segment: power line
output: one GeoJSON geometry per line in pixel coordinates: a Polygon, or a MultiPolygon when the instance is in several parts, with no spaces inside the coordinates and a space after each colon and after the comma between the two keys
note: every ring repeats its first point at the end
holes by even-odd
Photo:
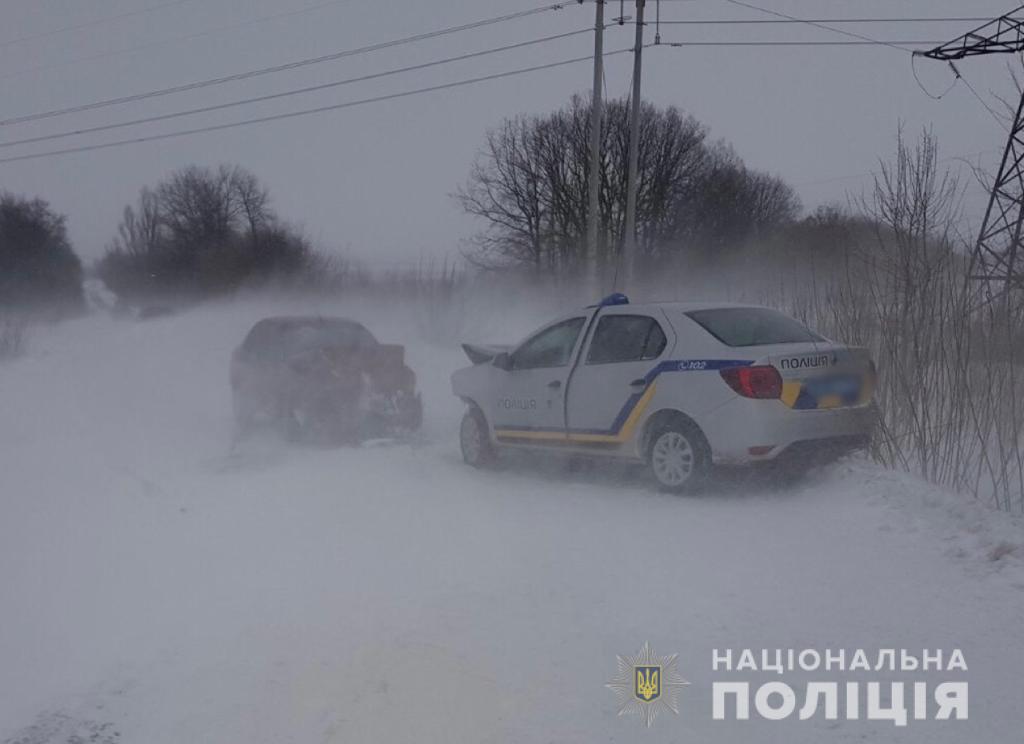
{"type": "Polygon", "coordinates": [[[966,85],[968,89],[977,100],[986,110],[990,115],[1004,130],[1008,132],[1010,131],[1009,127],[988,104],[965,77],[959,74],[958,79],[961,80],[966,85]]]}
{"type": "Polygon", "coordinates": [[[133,16],[151,13],[169,7],[195,2],[197,0],[173,0],[156,5],[101,18],[75,25],[53,29],[35,34],[0,41],[0,48],[37,39],[53,36],[62,33],[78,30],[113,21],[133,16]]]}
{"type": "Polygon", "coordinates": [[[699,19],[689,20],[661,20],[660,25],[748,25],[810,23],[826,23],[837,24],[852,23],[856,24],[877,23],[932,22],[981,22],[991,20],[987,18],[957,17],[922,17],[912,18],[902,17],[900,18],[837,18],[815,19],[738,19],[704,20],[699,19]]]}
{"type": "Polygon", "coordinates": [[[877,40],[861,34],[832,27],[819,21],[803,19],[739,0],[725,0],[731,4],[764,13],[794,22],[801,23],[857,39],[893,48],[903,52],[911,51],[900,46],[895,42],[877,40]]]}
{"type": "Polygon", "coordinates": [[[917,55],[913,54],[910,56],[911,64],[912,74],[917,85],[928,97],[934,100],[940,100],[952,90],[960,79],[960,75],[957,69],[950,63],[954,73],[954,78],[946,88],[940,94],[935,94],[928,90],[921,80],[916,68],[916,63],[917,55]]]}
{"type": "Polygon", "coordinates": [[[890,46],[897,44],[909,45],[914,44],[931,44],[936,42],[926,41],[894,41],[873,40],[869,41],[706,41],[684,42],[664,42],[660,45],[679,48],[692,47],[725,47],[746,46],[769,47],[777,46],[782,47],[798,47],[805,46],[809,47],[828,46],[857,46],[862,47],[883,45],[890,46]]]}
{"type": "Polygon", "coordinates": [[[408,72],[416,71],[550,42],[593,32],[593,27],[573,31],[463,54],[432,61],[339,80],[321,84],[180,111],[109,124],[101,125],[17,140],[0,142],[0,148],[50,141],[80,135],[90,134],[133,126],[163,121],[273,100],[330,89],[350,84],[378,79],[408,72]]]}
{"type": "MultiPolygon", "coordinates": [[[[579,57],[450,82],[401,92],[318,107],[254,118],[233,122],[103,143],[9,157],[0,159],[0,163],[9,163],[104,149],[181,137],[312,115],[450,89],[579,63],[592,61],[592,54],[579,57]]],[[[634,52],[633,46],[606,53],[605,57],[634,52]]]]}
{"type": "Polygon", "coordinates": [[[329,0],[311,6],[254,18],[164,40],[122,49],[109,51],[46,65],[23,69],[0,75],[0,79],[8,79],[18,77],[23,75],[90,61],[128,54],[168,45],[180,41],[186,41],[265,22],[307,13],[326,7],[343,3],[350,0],[329,0]]]}
{"type": "Polygon", "coordinates": [[[29,122],[174,94],[295,69],[435,38],[564,8],[567,3],[561,2],[437,30],[333,53],[220,77],[201,80],[175,86],[48,111],[0,120],[0,127],[29,122]]]}

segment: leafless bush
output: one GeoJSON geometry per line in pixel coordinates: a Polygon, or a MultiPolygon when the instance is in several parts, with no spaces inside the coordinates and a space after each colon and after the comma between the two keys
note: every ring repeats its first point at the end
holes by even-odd
{"type": "Polygon", "coordinates": [[[1024,365],[1018,350],[1021,342],[1020,330],[1024,321],[1024,307],[1019,296],[1010,295],[972,314],[975,331],[970,338],[967,367],[971,389],[971,422],[979,446],[974,475],[975,482],[991,495],[996,505],[1007,510],[1024,510],[1024,458],[1021,447],[1021,431],[1024,424],[1024,365]]]}
{"type": "Polygon", "coordinates": [[[955,178],[938,170],[937,143],[927,131],[913,147],[900,136],[894,161],[884,164],[872,192],[860,205],[871,231],[849,227],[837,233],[824,262],[806,258],[791,265],[774,284],[764,278],[771,272],[758,272],[761,301],[784,308],[833,338],[870,347],[881,374],[877,397],[883,420],[872,453],[883,464],[916,472],[931,481],[972,494],[1006,510],[1024,510],[1024,470],[1020,434],[1024,420],[1024,377],[1019,349],[1024,308],[1016,296],[978,309],[979,287],[966,279],[969,245],[955,233],[961,190],[955,178]]]}

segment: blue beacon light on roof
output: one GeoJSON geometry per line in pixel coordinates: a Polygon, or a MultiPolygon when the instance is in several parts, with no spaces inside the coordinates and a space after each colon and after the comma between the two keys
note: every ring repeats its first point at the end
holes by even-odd
{"type": "Polygon", "coordinates": [[[609,295],[604,298],[598,303],[598,307],[625,305],[629,304],[629,299],[625,294],[616,292],[609,295]]]}

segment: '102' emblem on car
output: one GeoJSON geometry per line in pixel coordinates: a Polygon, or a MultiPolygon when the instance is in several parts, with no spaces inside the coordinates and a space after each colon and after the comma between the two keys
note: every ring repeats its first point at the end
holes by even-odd
{"type": "Polygon", "coordinates": [[[706,369],[708,365],[707,360],[683,360],[678,363],[678,371],[702,370],[706,369]]]}

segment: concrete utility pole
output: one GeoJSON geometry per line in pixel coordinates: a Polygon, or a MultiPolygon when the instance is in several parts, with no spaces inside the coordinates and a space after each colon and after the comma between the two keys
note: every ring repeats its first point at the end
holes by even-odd
{"type": "Polygon", "coordinates": [[[629,124],[629,143],[625,227],[622,254],[621,279],[619,283],[622,288],[628,289],[632,280],[636,250],[636,223],[639,132],[641,108],[641,82],[645,0],[636,0],[637,10],[631,109],[629,124]]]}
{"type": "Polygon", "coordinates": [[[587,240],[585,248],[585,267],[586,277],[591,289],[596,289],[598,282],[598,253],[599,199],[601,155],[603,62],[604,8],[605,0],[596,0],[595,38],[590,142],[590,169],[588,187],[588,201],[587,240]]]}

